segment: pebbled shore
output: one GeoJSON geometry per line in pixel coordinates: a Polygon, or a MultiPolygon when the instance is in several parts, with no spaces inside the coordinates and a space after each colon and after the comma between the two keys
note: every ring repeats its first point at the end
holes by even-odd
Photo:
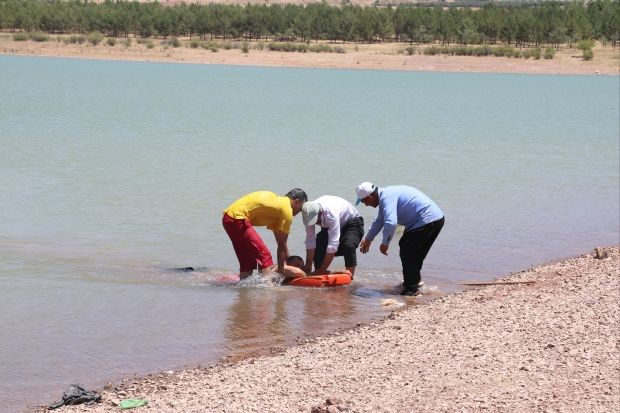
{"type": "Polygon", "coordinates": [[[275,356],[244,360],[238,363],[155,375],[124,382],[122,386],[102,391],[103,403],[95,406],[60,407],[59,412],[119,412],[118,401],[127,398],[146,398],[150,405],[134,410],[154,412],[293,412],[301,411],[408,412],[617,412],[620,405],[620,369],[619,302],[620,296],[619,247],[609,248],[610,258],[601,261],[590,254],[510,275],[502,280],[536,280],[535,284],[490,286],[453,294],[421,305],[394,312],[385,320],[309,341],[305,344],[287,349],[275,356]],[[318,407],[329,398],[333,406],[318,407]]]}

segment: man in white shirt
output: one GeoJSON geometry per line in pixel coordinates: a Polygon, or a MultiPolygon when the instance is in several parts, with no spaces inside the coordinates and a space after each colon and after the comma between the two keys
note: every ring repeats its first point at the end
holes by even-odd
{"type": "Polygon", "coordinates": [[[357,263],[356,252],[364,233],[364,221],[354,206],[344,199],[333,196],[323,196],[312,202],[306,202],[302,208],[303,223],[306,227],[306,263],[304,268],[305,272],[311,272],[313,261],[315,269],[312,275],[325,275],[335,256],[344,256],[345,266],[353,277],[357,263]],[[321,226],[321,231],[315,236],[315,225],[321,226]]]}

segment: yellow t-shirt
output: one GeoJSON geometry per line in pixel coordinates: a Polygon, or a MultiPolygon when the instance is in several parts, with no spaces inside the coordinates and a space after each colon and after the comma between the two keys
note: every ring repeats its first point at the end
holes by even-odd
{"type": "Polygon", "coordinates": [[[287,234],[290,234],[290,228],[293,218],[293,213],[288,196],[281,197],[274,193],[266,191],[259,191],[247,195],[240,198],[223,212],[234,219],[248,219],[252,226],[266,226],[269,230],[276,231],[281,231],[287,234]]]}

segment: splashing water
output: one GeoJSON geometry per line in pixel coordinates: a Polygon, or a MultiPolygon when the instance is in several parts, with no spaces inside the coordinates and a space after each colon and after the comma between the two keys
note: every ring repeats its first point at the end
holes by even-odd
{"type": "Polygon", "coordinates": [[[244,288],[272,288],[277,286],[281,286],[284,279],[282,275],[276,272],[273,272],[266,275],[258,274],[253,274],[247,278],[239,282],[238,286],[244,288]]]}
{"type": "Polygon", "coordinates": [[[427,295],[442,295],[443,293],[438,286],[426,285],[424,285],[419,289],[421,294],[427,295]]]}

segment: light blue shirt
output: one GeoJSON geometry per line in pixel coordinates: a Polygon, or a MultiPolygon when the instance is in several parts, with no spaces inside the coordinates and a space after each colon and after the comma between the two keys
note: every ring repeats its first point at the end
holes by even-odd
{"type": "Polygon", "coordinates": [[[383,227],[383,244],[388,246],[393,237],[397,224],[405,226],[405,231],[415,229],[443,218],[444,214],[440,209],[430,198],[420,191],[412,187],[401,185],[378,188],[379,204],[379,211],[377,216],[371,225],[369,230],[365,238],[370,241],[373,241],[375,237],[383,227]]]}

